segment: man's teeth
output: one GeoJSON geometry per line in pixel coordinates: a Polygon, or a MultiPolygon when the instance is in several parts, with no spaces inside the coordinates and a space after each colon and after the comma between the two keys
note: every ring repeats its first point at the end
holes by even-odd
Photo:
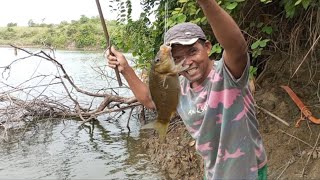
{"type": "Polygon", "coordinates": [[[191,74],[194,73],[197,69],[198,68],[194,68],[192,69],[191,69],[187,71],[189,73],[187,74],[191,74]]]}

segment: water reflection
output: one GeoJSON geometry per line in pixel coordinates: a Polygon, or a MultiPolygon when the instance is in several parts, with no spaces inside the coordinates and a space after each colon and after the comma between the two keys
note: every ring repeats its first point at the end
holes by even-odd
{"type": "Polygon", "coordinates": [[[141,147],[142,142],[140,138],[125,131],[121,123],[112,123],[116,126],[121,126],[123,130],[115,131],[107,130],[111,123],[96,121],[83,125],[79,122],[73,120],[59,121],[58,120],[52,121],[48,120],[47,122],[43,122],[25,132],[24,138],[20,141],[12,142],[1,142],[0,163],[0,179],[8,178],[12,179],[19,178],[36,179],[40,178],[50,179],[54,178],[63,179],[84,178],[95,179],[133,178],[146,179],[159,179],[161,176],[155,167],[149,163],[149,158],[141,147]],[[34,134],[35,130],[39,132],[34,134]]]}

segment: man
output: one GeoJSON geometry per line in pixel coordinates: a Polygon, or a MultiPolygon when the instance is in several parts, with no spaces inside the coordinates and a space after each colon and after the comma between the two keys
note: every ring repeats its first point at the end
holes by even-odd
{"type": "MultiPolygon", "coordinates": [[[[172,46],[172,54],[176,64],[184,60],[183,65],[188,67],[188,70],[181,73],[182,77],[180,77],[181,93],[179,104],[177,110],[191,135],[196,141],[196,149],[203,158],[205,166],[205,179],[266,179],[267,174],[266,155],[258,128],[258,123],[255,116],[254,101],[248,86],[249,68],[250,64],[248,55],[246,42],[239,28],[232,18],[218,4],[215,0],[197,0],[209,22],[216,38],[224,49],[223,55],[221,60],[216,62],[210,60],[209,55],[212,45],[206,38],[201,28],[195,24],[189,23],[185,23],[179,24],[169,29],[165,36],[165,43],[172,46]]],[[[148,108],[155,108],[148,87],[138,78],[121,53],[112,48],[113,56],[108,56],[109,62],[109,66],[113,68],[117,67],[122,74],[126,79],[137,100],[148,108]]]]}

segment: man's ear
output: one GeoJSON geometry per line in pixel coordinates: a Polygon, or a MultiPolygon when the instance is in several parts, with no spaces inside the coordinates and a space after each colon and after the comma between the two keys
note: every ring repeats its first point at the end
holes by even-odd
{"type": "Polygon", "coordinates": [[[206,49],[208,56],[210,54],[212,47],[212,45],[210,41],[206,40],[205,44],[204,45],[204,46],[206,49]]]}

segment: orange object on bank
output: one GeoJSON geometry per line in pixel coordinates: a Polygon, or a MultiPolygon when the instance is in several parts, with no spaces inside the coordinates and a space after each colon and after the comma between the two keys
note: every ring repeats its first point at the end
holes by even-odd
{"type": "Polygon", "coordinates": [[[298,127],[299,127],[302,120],[308,119],[312,122],[316,124],[320,124],[320,119],[313,117],[311,112],[303,103],[299,98],[293,91],[290,87],[286,86],[281,86],[290,96],[291,98],[299,108],[301,111],[302,112],[301,117],[297,122],[295,126],[298,127]]]}

